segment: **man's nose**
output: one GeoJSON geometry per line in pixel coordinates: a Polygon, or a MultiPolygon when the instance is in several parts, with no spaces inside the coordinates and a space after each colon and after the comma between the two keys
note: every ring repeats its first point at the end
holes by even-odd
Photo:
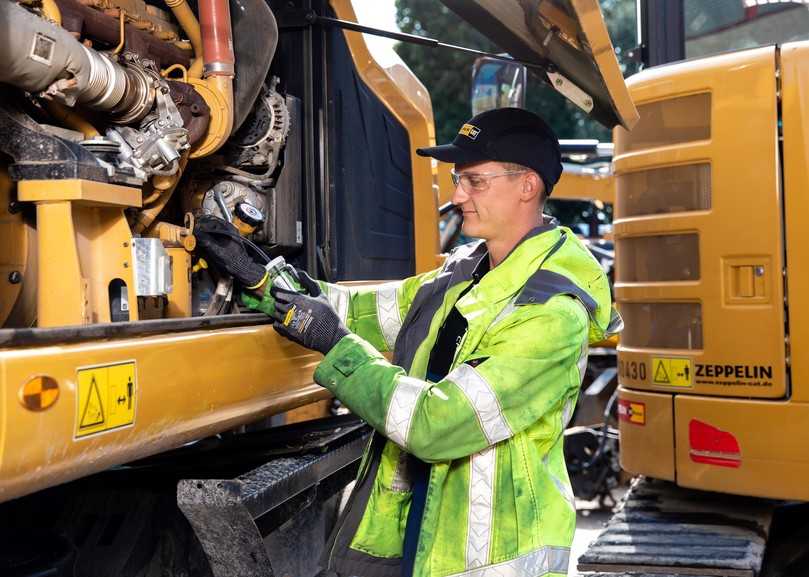
{"type": "Polygon", "coordinates": [[[459,184],[455,186],[455,189],[451,198],[451,202],[457,206],[459,206],[465,202],[469,199],[469,195],[464,191],[462,186],[459,184]]]}

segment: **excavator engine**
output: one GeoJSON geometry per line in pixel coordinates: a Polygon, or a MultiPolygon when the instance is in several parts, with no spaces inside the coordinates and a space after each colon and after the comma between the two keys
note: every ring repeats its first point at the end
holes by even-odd
{"type": "Polygon", "coordinates": [[[251,244],[277,245],[272,210],[291,121],[288,100],[278,92],[279,79],[267,77],[279,34],[273,13],[263,0],[244,0],[232,16],[229,0],[201,0],[195,10],[184,0],[169,0],[158,7],[138,0],[1,0],[0,9],[0,183],[0,230],[7,241],[0,248],[0,270],[4,275],[0,297],[0,325],[9,328],[43,327],[234,313],[232,278],[209,268],[194,252],[193,222],[201,214],[213,214],[235,223],[251,244]],[[243,67],[238,56],[250,52],[243,67]]]}

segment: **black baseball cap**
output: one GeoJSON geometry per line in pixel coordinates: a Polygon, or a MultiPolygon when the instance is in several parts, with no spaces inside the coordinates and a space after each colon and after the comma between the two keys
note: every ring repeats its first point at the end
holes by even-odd
{"type": "Polygon", "coordinates": [[[561,154],[558,139],[548,125],[536,114],[521,108],[499,108],[480,113],[472,118],[463,125],[451,144],[417,149],[417,154],[434,158],[440,161],[458,164],[467,164],[485,161],[494,161],[516,163],[527,167],[537,172],[542,179],[548,196],[562,174],[561,154]]]}

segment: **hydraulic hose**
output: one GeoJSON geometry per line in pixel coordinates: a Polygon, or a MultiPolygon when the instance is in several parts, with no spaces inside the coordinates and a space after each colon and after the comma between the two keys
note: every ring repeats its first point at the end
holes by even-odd
{"type": "Polygon", "coordinates": [[[55,0],[42,0],[42,12],[44,17],[52,22],[57,26],[61,26],[61,12],[58,6],[56,5],[55,0]]]}
{"type": "Polygon", "coordinates": [[[166,4],[170,7],[174,15],[188,37],[194,51],[195,58],[191,66],[188,70],[188,75],[193,78],[201,78],[203,69],[203,45],[199,21],[189,6],[186,0],[166,0],[166,4]]]}
{"type": "Polygon", "coordinates": [[[132,122],[144,116],[152,107],[154,96],[150,78],[140,69],[123,67],[106,56],[83,45],[67,31],[30,13],[15,3],[6,0],[0,3],[0,64],[0,82],[7,83],[33,93],[47,92],[54,99],[70,106],[78,102],[85,107],[107,113],[117,122],[132,122]]]}
{"type": "Polygon", "coordinates": [[[198,144],[192,152],[191,157],[196,158],[209,155],[221,147],[228,139],[232,131],[234,120],[234,98],[233,93],[234,65],[235,61],[229,7],[229,0],[199,0],[199,16],[203,47],[204,66],[203,70],[204,80],[189,79],[190,83],[204,98],[210,109],[211,118],[206,136],[202,142],[198,144]]]}
{"type": "Polygon", "coordinates": [[[100,135],[98,130],[89,122],[73,110],[53,100],[45,102],[45,107],[49,114],[69,128],[76,130],[82,133],[85,139],[91,139],[100,135]]]}

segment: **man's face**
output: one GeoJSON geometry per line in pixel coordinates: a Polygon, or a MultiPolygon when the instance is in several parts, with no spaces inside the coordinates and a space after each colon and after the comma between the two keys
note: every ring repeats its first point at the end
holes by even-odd
{"type": "Polygon", "coordinates": [[[492,161],[471,164],[455,165],[455,173],[461,176],[461,181],[456,187],[451,200],[463,213],[463,233],[468,236],[492,240],[508,236],[509,227],[514,225],[516,216],[525,208],[520,199],[524,184],[524,174],[517,174],[492,177],[509,171],[500,163],[492,161]],[[481,185],[482,190],[476,190],[476,185],[481,185]]]}

